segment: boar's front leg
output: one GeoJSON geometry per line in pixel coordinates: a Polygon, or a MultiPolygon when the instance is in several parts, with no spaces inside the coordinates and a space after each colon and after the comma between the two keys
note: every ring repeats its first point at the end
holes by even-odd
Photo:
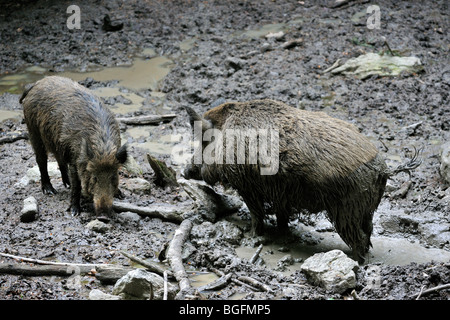
{"type": "Polygon", "coordinates": [[[77,216],[81,211],[80,205],[81,191],[81,182],[78,175],[78,170],[77,172],[76,166],[71,164],[70,166],[69,164],[70,181],[71,191],[71,203],[68,211],[70,211],[73,216],[77,216]]]}

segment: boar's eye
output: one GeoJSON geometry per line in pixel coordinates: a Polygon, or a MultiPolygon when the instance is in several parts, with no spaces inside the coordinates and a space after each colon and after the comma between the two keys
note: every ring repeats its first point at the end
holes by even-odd
{"type": "Polygon", "coordinates": [[[98,178],[94,176],[92,179],[92,180],[95,185],[98,181],[98,178]]]}

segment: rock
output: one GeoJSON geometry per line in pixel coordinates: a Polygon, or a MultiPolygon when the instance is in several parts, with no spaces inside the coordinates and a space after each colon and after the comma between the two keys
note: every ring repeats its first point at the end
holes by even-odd
{"type": "Polygon", "coordinates": [[[117,215],[119,222],[123,223],[125,222],[132,223],[136,223],[140,221],[141,219],[141,217],[137,213],[129,211],[125,212],[121,212],[117,214],[117,215]]]}
{"type": "Polygon", "coordinates": [[[272,50],[272,46],[267,42],[265,42],[261,45],[260,52],[264,53],[265,52],[270,51],[272,50]]]}
{"type": "MultiPolygon", "coordinates": [[[[137,269],[127,273],[126,275],[118,280],[114,286],[112,293],[119,296],[127,300],[162,300],[164,292],[164,279],[157,274],[141,269],[137,269]]],[[[172,299],[175,297],[177,289],[173,284],[167,282],[168,299],[172,299]]]]}
{"type": "Polygon", "coordinates": [[[190,237],[194,244],[206,244],[213,245],[217,241],[224,241],[233,244],[238,245],[243,237],[243,233],[241,229],[232,223],[227,221],[220,221],[214,224],[210,222],[205,222],[199,225],[194,225],[191,231],[190,237]]]}
{"type": "Polygon", "coordinates": [[[440,173],[443,179],[448,183],[450,183],[450,142],[448,142],[441,146],[441,158],[440,163],[441,161],[440,169],[440,173]]]}
{"type": "MultiPolygon", "coordinates": [[[[37,165],[33,167],[29,169],[28,168],[26,175],[19,180],[15,185],[15,187],[24,187],[28,185],[31,181],[31,183],[40,182],[40,172],[38,167],[37,165]]],[[[57,162],[48,162],[48,173],[50,178],[61,178],[61,175],[57,162]]]]}
{"type": "Polygon", "coordinates": [[[275,32],[268,33],[265,37],[267,39],[274,39],[279,41],[283,39],[284,39],[285,35],[286,34],[282,31],[280,31],[278,32],[273,33],[275,32]]]}
{"type": "Polygon", "coordinates": [[[98,289],[94,289],[90,291],[89,296],[89,300],[121,300],[121,297],[116,295],[113,295],[105,293],[98,289]]]}
{"type": "Polygon", "coordinates": [[[328,291],[341,294],[347,290],[356,287],[356,276],[355,272],[359,266],[357,262],[349,258],[340,250],[333,250],[328,252],[316,254],[305,260],[301,268],[311,283],[319,285],[328,291]]]}
{"type": "Polygon", "coordinates": [[[129,173],[133,175],[141,175],[143,174],[143,170],[141,167],[131,155],[128,155],[127,159],[123,166],[123,170],[124,169],[129,173]]]}
{"type": "Polygon", "coordinates": [[[291,49],[302,44],[303,43],[303,39],[301,38],[297,39],[296,39],[285,42],[282,44],[282,48],[285,49],[291,49]]]}
{"type": "Polygon", "coordinates": [[[30,222],[34,221],[39,213],[39,207],[37,202],[35,198],[31,196],[23,200],[24,204],[22,211],[21,209],[20,220],[22,222],[30,222]]]}
{"type": "Polygon", "coordinates": [[[101,221],[97,219],[91,221],[86,225],[86,229],[87,228],[99,233],[104,233],[111,229],[112,227],[112,226],[101,221]]]}
{"type": "Polygon", "coordinates": [[[396,76],[403,72],[411,73],[420,72],[423,68],[422,64],[419,58],[415,57],[402,57],[385,55],[381,55],[374,53],[367,53],[356,58],[350,59],[344,64],[336,68],[331,71],[332,74],[337,74],[341,73],[345,75],[349,75],[356,76],[361,79],[365,79],[372,75],[389,76],[396,76]]]}
{"type": "Polygon", "coordinates": [[[123,181],[121,184],[122,187],[132,192],[133,193],[139,193],[141,194],[150,191],[151,187],[151,183],[148,181],[142,178],[131,178],[123,181]]]}
{"type": "Polygon", "coordinates": [[[279,271],[285,271],[287,267],[294,264],[295,260],[290,254],[287,254],[280,259],[278,260],[276,270],[279,271]]]}
{"type": "Polygon", "coordinates": [[[243,67],[246,63],[246,61],[242,59],[233,57],[227,57],[225,60],[225,65],[227,68],[231,68],[237,71],[238,70],[242,69],[243,67]]]}
{"type": "Polygon", "coordinates": [[[433,223],[425,223],[418,226],[419,231],[426,243],[433,246],[437,246],[439,248],[445,245],[450,243],[450,227],[448,223],[440,222],[435,222],[433,223]]]}

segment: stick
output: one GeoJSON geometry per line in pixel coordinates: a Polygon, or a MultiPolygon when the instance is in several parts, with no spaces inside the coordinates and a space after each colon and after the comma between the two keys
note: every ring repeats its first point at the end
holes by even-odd
{"type": "Polygon", "coordinates": [[[113,204],[113,209],[118,212],[122,212],[129,211],[134,212],[142,216],[147,216],[164,220],[176,223],[181,223],[183,220],[181,214],[189,209],[186,208],[179,207],[181,206],[166,204],[152,204],[151,207],[142,207],[134,205],[129,203],[114,201],[113,204]]]}
{"type": "Polygon", "coordinates": [[[182,259],[181,255],[182,251],[182,247],[184,243],[188,237],[193,223],[189,220],[184,220],[180,225],[180,227],[176,230],[172,240],[169,246],[167,256],[170,265],[173,271],[175,277],[179,284],[180,290],[177,296],[182,295],[186,292],[191,288],[190,282],[187,274],[184,268],[182,259]]]}
{"type": "Polygon", "coordinates": [[[21,133],[12,133],[0,138],[0,145],[7,143],[12,143],[18,140],[25,139],[29,139],[29,137],[28,132],[23,132],[21,133]]]}
{"type": "Polygon", "coordinates": [[[29,258],[2,253],[0,253],[0,256],[6,257],[14,259],[21,261],[39,264],[45,265],[66,266],[90,267],[95,267],[104,265],[106,264],[86,264],[72,263],[56,262],[41,260],[29,258]]]}
{"type": "Polygon", "coordinates": [[[117,118],[116,117],[117,121],[118,121],[128,125],[141,125],[158,124],[162,122],[169,122],[176,117],[176,114],[169,114],[165,115],[151,115],[133,117],[117,118]]]}
{"type": "Polygon", "coordinates": [[[262,243],[257,249],[254,255],[253,255],[249,261],[252,264],[254,264],[258,259],[263,248],[263,247],[262,243]]]}
{"type": "Polygon", "coordinates": [[[212,291],[221,289],[227,285],[230,282],[232,275],[233,274],[229,273],[225,275],[224,275],[212,282],[200,287],[196,288],[199,291],[203,291],[210,290],[212,291]]]}
{"type": "Polygon", "coordinates": [[[273,290],[267,285],[253,278],[246,276],[241,276],[237,278],[239,279],[238,280],[251,284],[251,285],[261,289],[264,291],[268,292],[272,292],[273,290]]]}
{"type": "Polygon", "coordinates": [[[26,264],[8,263],[0,263],[0,274],[8,274],[30,276],[70,276],[75,273],[76,274],[86,274],[92,271],[93,268],[89,266],[69,265],[70,266],[60,265],[37,265],[31,266],[26,264]]]}
{"type": "Polygon", "coordinates": [[[340,66],[341,59],[337,59],[335,63],[330,67],[323,71],[323,73],[327,73],[335,69],[340,66]]]}
{"type": "Polygon", "coordinates": [[[167,275],[171,277],[173,277],[173,276],[172,272],[166,270],[160,266],[153,262],[144,260],[138,257],[132,255],[122,250],[120,253],[134,262],[146,267],[146,269],[157,274],[162,275],[166,274],[167,275]]]}
{"type": "Polygon", "coordinates": [[[168,272],[166,269],[163,274],[164,282],[164,289],[163,300],[167,300],[168,296],[168,272]]]}
{"type": "Polygon", "coordinates": [[[417,297],[425,295],[433,292],[442,290],[446,289],[450,289],[450,282],[449,284],[445,284],[443,285],[437,286],[433,288],[425,290],[410,296],[410,298],[413,298],[417,296],[417,297]]]}

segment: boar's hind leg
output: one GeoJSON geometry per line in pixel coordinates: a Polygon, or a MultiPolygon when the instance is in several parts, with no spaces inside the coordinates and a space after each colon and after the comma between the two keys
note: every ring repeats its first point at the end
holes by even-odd
{"type": "Polygon", "coordinates": [[[71,190],[71,203],[69,209],[69,210],[73,216],[77,216],[81,211],[80,205],[81,191],[81,184],[76,167],[75,165],[69,165],[70,180],[71,190]]]}
{"type": "Polygon", "coordinates": [[[36,157],[36,161],[38,165],[40,171],[41,179],[41,187],[44,194],[57,194],[56,190],[52,187],[48,173],[47,164],[48,155],[47,157],[47,151],[39,133],[34,133],[30,132],[30,142],[33,148],[36,157]]]}
{"type": "Polygon", "coordinates": [[[258,235],[262,235],[264,230],[264,214],[265,216],[264,205],[260,199],[256,199],[250,196],[246,195],[242,195],[242,197],[248,208],[250,212],[252,224],[251,230],[251,234],[254,236],[258,235]]]}
{"type": "Polygon", "coordinates": [[[360,263],[364,263],[366,254],[371,246],[370,237],[372,233],[372,220],[373,214],[366,209],[368,208],[362,208],[355,200],[350,202],[346,202],[344,206],[339,206],[333,210],[327,210],[329,213],[335,211],[331,218],[337,232],[345,243],[351,248],[353,257],[360,263]]]}

